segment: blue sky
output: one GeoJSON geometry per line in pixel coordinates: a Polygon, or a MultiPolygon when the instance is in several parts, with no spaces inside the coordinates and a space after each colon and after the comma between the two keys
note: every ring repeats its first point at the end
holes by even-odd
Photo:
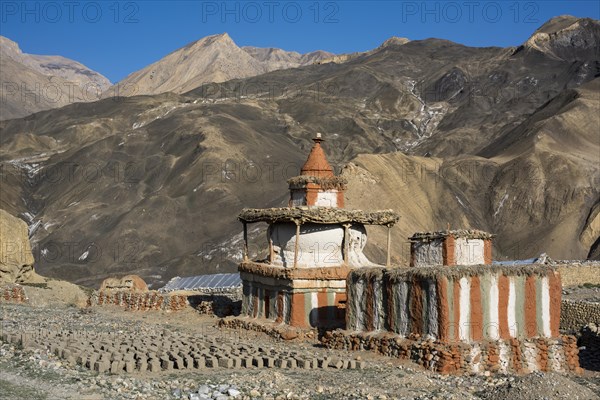
{"type": "Polygon", "coordinates": [[[0,34],[18,42],[24,52],[35,54],[58,54],[81,62],[116,82],[182,46],[208,35],[225,32],[240,46],[277,47],[302,53],[320,49],[340,53],[370,50],[393,35],[415,40],[433,37],[446,39],[471,46],[513,46],[521,44],[543,23],[554,16],[565,14],[600,19],[600,1],[483,1],[479,0],[437,1],[291,1],[280,0],[238,1],[46,1],[15,1],[1,0],[0,5],[0,34]]]}

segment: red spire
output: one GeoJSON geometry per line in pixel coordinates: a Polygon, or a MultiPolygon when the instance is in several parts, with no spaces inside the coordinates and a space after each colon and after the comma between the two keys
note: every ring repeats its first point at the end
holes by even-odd
{"type": "Polygon", "coordinates": [[[334,175],[332,167],[327,160],[323,149],[320,144],[323,140],[320,133],[317,133],[316,137],[312,139],[315,143],[311,150],[307,160],[301,170],[301,175],[308,175],[318,177],[333,177],[334,175]]]}

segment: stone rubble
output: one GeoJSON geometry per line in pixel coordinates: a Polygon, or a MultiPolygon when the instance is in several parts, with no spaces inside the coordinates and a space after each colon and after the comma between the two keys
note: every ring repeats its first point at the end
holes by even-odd
{"type": "MultiPolygon", "coordinates": [[[[37,308],[24,305],[2,304],[0,308],[0,330],[11,335],[32,333],[39,330],[68,333],[74,338],[105,338],[116,349],[131,336],[140,340],[154,336],[168,338],[172,342],[198,340],[233,349],[245,346],[273,351],[279,355],[295,352],[299,355],[331,360],[327,368],[310,369],[294,368],[273,357],[268,363],[272,368],[245,367],[161,370],[157,372],[97,372],[57,356],[46,346],[22,348],[19,344],[0,341],[0,381],[5,399],[115,400],[216,399],[315,399],[320,398],[369,399],[474,400],[486,393],[491,393],[523,380],[508,374],[448,376],[431,372],[409,362],[362,351],[344,352],[322,348],[315,342],[282,342],[260,333],[219,329],[215,325],[218,319],[188,312],[165,314],[161,312],[132,313],[117,307],[88,309],[43,307],[37,308]],[[335,369],[334,366],[347,360],[363,363],[363,369],[335,369]]],[[[600,390],[598,375],[586,377],[565,377],[572,398],[589,399],[584,394],[600,390]]]]}

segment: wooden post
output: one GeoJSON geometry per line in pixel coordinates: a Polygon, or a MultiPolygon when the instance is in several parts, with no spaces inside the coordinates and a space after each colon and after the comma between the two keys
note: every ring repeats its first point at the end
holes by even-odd
{"type": "Polygon", "coordinates": [[[246,221],[243,221],[243,238],[244,242],[243,255],[243,261],[246,262],[248,261],[248,240],[247,229],[247,225],[246,221]]]}
{"type": "Polygon", "coordinates": [[[296,226],[295,244],[294,253],[294,263],[293,268],[297,268],[298,257],[299,251],[299,247],[300,227],[300,222],[299,220],[295,220],[296,226]]]}
{"type": "Polygon", "coordinates": [[[391,227],[392,226],[388,225],[387,245],[387,257],[386,266],[389,267],[391,266],[391,227]]]}
{"type": "Polygon", "coordinates": [[[269,262],[272,263],[274,262],[274,252],[272,236],[272,226],[270,223],[267,232],[269,244],[269,262]]]}
{"type": "Polygon", "coordinates": [[[344,229],[344,249],[343,260],[345,265],[348,265],[349,261],[349,247],[350,249],[349,242],[349,229],[351,226],[351,224],[345,224],[343,225],[344,229]]]}

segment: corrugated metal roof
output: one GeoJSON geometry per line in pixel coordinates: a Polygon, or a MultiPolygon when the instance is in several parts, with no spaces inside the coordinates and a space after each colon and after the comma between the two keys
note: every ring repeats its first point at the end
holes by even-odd
{"type": "Polygon", "coordinates": [[[522,260],[517,260],[497,261],[493,261],[492,265],[508,266],[515,265],[522,265],[533,264],[537,263],[540,258],[539,257],[537,258],[533,258],[522,260]]]}
{"type": "Polygon", "coordinates": [[[219,274],[203,275],[187,277],[176,277],[171,279],[164,287],[158,290],[166,292],[177,290],[191,290],[214,289],[229,289],[243,286],[239,273],[230,273],[228,274],[219,274]]]}

